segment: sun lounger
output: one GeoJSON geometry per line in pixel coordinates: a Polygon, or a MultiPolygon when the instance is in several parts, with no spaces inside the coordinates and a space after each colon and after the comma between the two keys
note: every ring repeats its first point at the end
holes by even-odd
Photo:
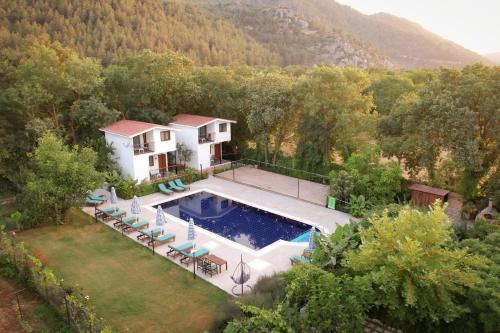
{"type": "Polygon", "coordinates": [[[102,196],[98,196],[93,194],[89,194],[87,197],[88,199],[96,201],[107,202],[108,199],[106,197],[102,196]]]}
{"type": "Polygon", "coordinates": [[[151,238],[159,235],[162,231],[162,229],[158,227],[159,228],[156,228],[144,231],[142,230],[138,230],[140,234],[137,237],[137,239],[142,241],[143,240],[151,238]]]}
{"type": "Polygon", "coordinates": [[[105,208],[97,208],[95,212],[95,213],[98,218],[102,217],[107,214],[110,214],[116,211],[118,209],[115,207],[107,207],[105,208]]]}
{"type": "Polygon", "coordinates": [[[125,223],[125,225],[123,229],[123,231],[127,233],[133,231],[137,231],[148,228],[149,226],[149,221],[145,220],[141,221],[132,223],[125,223]]]}
{"type": "Polygon", "coordinates": [[[207,255],[209,254],[209,250],[204,248],[200,248],[193,252],[188,253],[184,251],[180,252],[183,256],[180,261],[180,262],[185,264],[188,265],[198,259],[202,258],[207,255]]]}
{"type": "Polygon", "coordinates": [[[305,264],[310,263],[310,260],[307,258],[301,255],[292,255],[290,258],[290,260],[292,265],[301,264],[305,264]]]}
{"type": "Polygon", "coordinates": [[[89,206],[96,206],[100,205],[104,203],[103,201],[95,200],[89,199],[91,198],[86,198],[86,205],[89,206]]]}
{"type": "Polygon", "coordinates": [[[175,191],[182,191],[186,190],[185,188],[178,186],[172,181],[168,181],[168,185],[171,186],[169,187],[175,191]]]}
{"type": "Polygon", "coordinates": [[[315,250],[307,248],[305,249],[304,250],[302,255],[307,258],[311,258],[310,257],[314,251],[315,250]]]}
{"type": "Polygon", "coordinates": [[[171,256],[175,258],[176,256],[181,254],[181,252],[186,251],[187,251],[193,248],[194,244],[192,242],[188,242],[180,245],[169,245],[170,250],[166,253],[168,255],[166,256],[171,256]]]}
{"type": "Polygon", "coordinates": [[[175,241],[176,235],[172,233],[167,233],[169,234],[165,234],[154,237],[148,241],[148,246],[152,246],[154,241],[156,247],[157,246],[158,246],[168,242],[175,241]]]}
{"type": "Polygon", "coordinates": [[[127,214],[125,210],[117,210],[111,213],[106,213],[103,215],[103,219],[106,220],[113,219],[117,219],[126,216],[126,214],[127,214]]]}
{"type": "Polygon", "coordinates": [[[182,188],[186,189],[190,189],[190,187],[184,184],[181,179],[175,179],[174,182],[176,185],[182,188]]]}
{"type": "Polygon", "coordinates": [[[165,194],[169,195],[173,193],[175,193],[170,189],[168,189],[163,183],[159,183],[161,184],[158,184],[158,187],[161,192],[165,194]]]}
{"type": "Polygon", "coordinates": [[[127,216],[129,217],[120,218],[116,221],[113,224],[114,227],[120,228],[125,227],[127,223],[132,223],[138,220],[138,217],[136,216],[127,216]]]}

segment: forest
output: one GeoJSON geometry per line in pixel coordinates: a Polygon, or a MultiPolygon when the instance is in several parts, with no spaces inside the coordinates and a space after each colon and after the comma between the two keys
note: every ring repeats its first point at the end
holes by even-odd
{"type": "Polygon", "coordinates": [[[117,171],[111,157],[114,149],[106,145],[99,128],[120,119],[132,119],[166,124],[178,113],[209,115],[238,121],[233,129],[232,150],[241,156],[330,176],[331,194],[348,202],[348,212],[363,219],[341,229],[330,236],[319,236],[312,264],[296,268],[271,280],[262,293],[239,304],[228,304],[230,318],[222,318],[219,324],[229,332],[329,332],[332,327],[339,331],[358,331],[365,313],[406,331],[495,331],[498,314],[498,225],[479,223],[471,230],[454,230],[438,203],[426,212],[407,207],[406,183],[415,181],[451,190],[462,195],[466,211],[477,211],[485,207],[490,197],[498,208],[500,197],[500,68],[477,64],[455,69],[393,71],[330,66],[297,67],[204,66],[176,52],[157,53],[147,50],[114,60],[105,65],[58,43],[35,43],[24,48],[16,60],[3,58],[0,80],[0,186],[15,193],[21,209],[20,227],[27,228],[50,222],[62,223],[65,210],[79,203],[86,190],[117,171]],[[307,316],[296,316],[305,306],[308,310],[307,316]]]}

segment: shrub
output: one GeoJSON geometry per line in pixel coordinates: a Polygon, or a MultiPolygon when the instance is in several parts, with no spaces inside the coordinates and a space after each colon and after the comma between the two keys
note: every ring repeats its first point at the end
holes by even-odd
{"type": "Polygon", "coordinates": [[[182,181],[186,183],[191,183],[195,182],[199,180],[205,179],[209,176],[208,175],[198,172],[191,168],[186,168],[184,171],[184,172],[181,177],[182,181]]]}
{"type": "Polygon", "coordinates": [[[141,196],[143,196],[151,194],[159,191],[158,188],[158,182],[152,182],[144,181],[142,182],[136,186],[136,195],[140,197],[141,196]]]}
{"type": "MultiPolygon", "coordinates": [[[[245,305],[261,307],[266,309],[270,309],[282,302],[285,296],[285,282],[281,275],[275,275],[260,277],[254,286],[251,292],[245,295],[238,300],[238,302],[245,305]]],[[[229,299],[220,309],[212,327],[211,331],[216,332],[222,332],[227,323],[233,320],[242,319],[244,315],[239,304],[233,299],[229,299]]]]}

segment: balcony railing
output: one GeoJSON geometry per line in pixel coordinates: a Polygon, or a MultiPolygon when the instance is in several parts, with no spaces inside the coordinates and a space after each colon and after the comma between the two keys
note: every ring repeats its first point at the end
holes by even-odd
{"type": "Polygon", "coordinates": [[[215,132],[213,133],[208,133],[205,135],[199,135],[199,143],[201,144],[203,143],[214,142],[216,137],[216,133],[215,132]]]}
{"type": "Polygon", "coordinates": [[[152,152],[154,152],[154,145],[149,143],[146,143],[142,144],[134,144],[134,154],[137,155],[152,152]]]}

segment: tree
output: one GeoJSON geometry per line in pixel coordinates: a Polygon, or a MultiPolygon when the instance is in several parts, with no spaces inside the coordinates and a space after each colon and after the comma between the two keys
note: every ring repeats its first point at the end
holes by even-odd
{"type": "Polygon", "coordinates": [[[62,223],[65,212],[71,207],[83,205],[85,196],[88,191],[97,187],[103,179],[102,174],[95,170],[96,153],[89,148],[79,148],[75,146],[69,149],[61,140],[49,131],[38,140],[38,146],[30,155],[33,168],[25,187],[23,203],[26,211],[25,217],[28,225],[35,225],[49,222],[62,223]]]}
{"type": "Polygon", "coordinates": [[[485,262],[483,257],[469,254],[466,250],[458,249],[449,246],[452,242],[452,233],[450,229],[450,222],[439,202],[436,202],[426,214],[415,209],[407,208],[400,211],[398,217],[392,219],[385,215],[371,220],[371,227],[361,229],[361,244],[359,248],[346,254],[345,267],[352,270],[354,274],[370,278],[375,292],[375,297],[372,312],[385,322],[407,330],[430,330],[444,323],[449,323],[464,314],[468,310],[461,303],[461,297],[466,294],[467,289],[475,286],[481,281],[477,269],[484,266],[485,262]]]}
{"type": "Polygon", "coordinates": [[[378,147],[370,146],[365,146],[358,152],[352,154],[342,166],[342,170],[338,172],[333,170],[330,174],[330,180],[335,194],[354,196],[362,196],[372,203],[388,203],[393,202],[397,193],[401,191],[402,174],[402,170],[396,163],[391,161],[385,164],[380,164],[380,152],[378,147]]]}
{"type": "Polygon", "coordinates": [[[191,161],[193,151],[191,150],[185,145],[181,143],[177,143],[176,148],[177,152],[177,156],[179,159],[179,161],[184,163],[184,166],[189,162],[191,161]]]}
{"type": "Polygon", "coordinates": [[[293,105],[300,113],[300,119],[298,130],[297,145],[298,149],[297,154],[303,165],[309,169],[319,169],[330,164],[333,151],[338,151],[345,159],[358,148],[360,142],[365,142],[367,134],[372,132],[375,118],[370,114],[373,104],[371,95],[365,93],[369,85],[369,77],[359,69],[321,66],[314,69],[301,78],[293,92],[294,100],[293,105]]]}
{"type": "Polygon", "coordinates": [[[288,76],[278,73],[267,73],[265,74],[259,74],[249,82],[247,90],[249,102],[249,112],[247,118],[247,123],[251,133],[255,135],[257,140],[262,142],[264,147],[264,157],[266,164],[269,160],[269,148],[272,135],[274,138],[274,149],[272,163],[275,164],[277,156],[281,148],[282,143],[294,124],[294,115],[290,107],[291,80],[288,76]]]}
{"type": "Polygon", "coordinates": [[[376,109],[379,114],[385,115],[389,114],[400,97],[411,92],[415,89],[412,81],[408,78],[399,73],[393,73],[395,74],[385,75],[379,80],[375,81],[371,86],[371,90],[373,91],[374,104],[376,109]]]}

